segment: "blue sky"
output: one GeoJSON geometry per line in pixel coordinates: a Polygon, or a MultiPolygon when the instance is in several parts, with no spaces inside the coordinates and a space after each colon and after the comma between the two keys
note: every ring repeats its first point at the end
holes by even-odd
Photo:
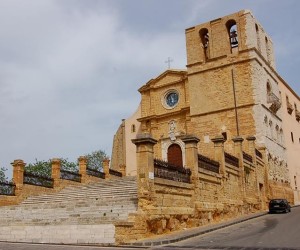
{"type": "Polygon", "coordinates": [[[170,56],[173,60],[171,68],[184,69],[186,64],[185,37],[185,29],[192,26],[245,9],[250,9],[272,39],[275,47],[277,71],[299,94],[300,90],[298,70],[300,57],[300,32],[298,27],[300,6],[300,0],[275,1],[271,0],[157,0],[42,0],[0,0],[0,166],[8,168],[11,174],[10,162],[16,159],[22,159],[28,163],[38,160],[46,160],[56,157],[63,157],[74,161],[80,156],[102,148],[110,156],[113,136],[123,118],[127,118],[134,112],[140,101],[140,96],[137,90],[141,86],[167,69],[166,59],[170,56]]]}

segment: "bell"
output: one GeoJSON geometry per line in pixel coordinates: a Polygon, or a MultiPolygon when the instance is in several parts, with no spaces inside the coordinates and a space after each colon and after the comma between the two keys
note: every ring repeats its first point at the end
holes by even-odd
{"type": "Polygon", "coordinates": [[[231,32],[230,33],[230,42],[232,47],[234,47],[238,46],[237,33],[235,30],[231,32]]]}

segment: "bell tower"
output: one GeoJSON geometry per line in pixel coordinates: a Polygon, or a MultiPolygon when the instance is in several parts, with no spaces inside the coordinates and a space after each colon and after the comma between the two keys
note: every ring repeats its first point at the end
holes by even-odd
{"type": "Polygon", "coordinates": [[[242,10],[242,11],[220,18],[186,29],[187,61],[188,67],[203,64],[237,54],[243,55],[250,50],[255,50],[265,61],[269,63],[271,67],[275,69],[275,63],[272,40],[270,38],[264,31],[262,27],[249,10],[242,10]]]}
{"type": "MultiPolygon", "coordinates": [[[[279,90],[276,78],[275,60],[272,41],[250,11],[243,10],[236,13],[220,18],[186,29],[187,67],[189,87],[191,123],[197,134],[205,137],[206,141],[215,135],[226,134],[228,141],[237,136],[258,135],[258,141],[265,141],[261,124],[263,120],[262,114],[267,114],[275,119],[275,123],[281,127],[279,90]]],[[[206,147],[201,142],[200,146],[205,153],[206,147]]]]}

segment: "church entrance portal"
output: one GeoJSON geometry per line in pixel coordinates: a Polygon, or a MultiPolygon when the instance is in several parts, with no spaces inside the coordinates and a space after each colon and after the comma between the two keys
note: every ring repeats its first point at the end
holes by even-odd
{"type": "Polygon", "coordinates": [[[173,144],[169,146],[167,155],[169,163],[174,165],[183,167],[182,152],[182,151],[180,146],[176,144],[173,144]]]}

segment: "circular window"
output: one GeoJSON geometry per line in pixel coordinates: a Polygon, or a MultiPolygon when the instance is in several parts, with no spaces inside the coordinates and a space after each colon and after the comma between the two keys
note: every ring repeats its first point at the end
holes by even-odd
{"type": "Polygon", "coordinates": [[[163,101],[163,105],[164,103],[165,108],[174,108],[178,103],[179,99],[179,95],[177,91],[175,90],[171,90],[167,92],[164,96],[163,101]]]}

